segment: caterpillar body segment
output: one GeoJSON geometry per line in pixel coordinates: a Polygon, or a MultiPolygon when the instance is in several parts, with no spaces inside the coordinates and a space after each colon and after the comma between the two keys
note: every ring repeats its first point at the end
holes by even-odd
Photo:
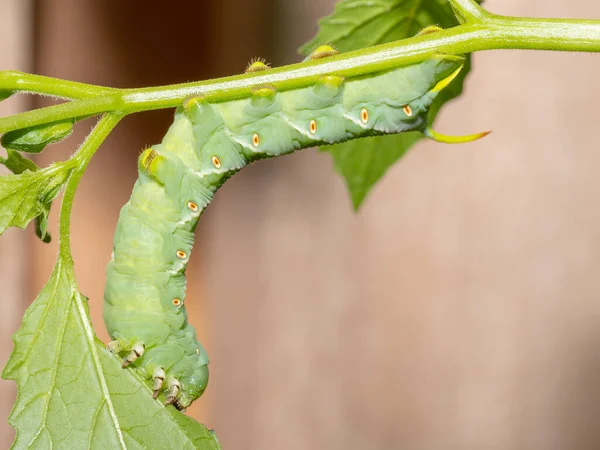
{"type": "MultiPolygon", "coordinates": [[[[140,371],[151,383],[155,399],[163,391],[167,403],[184,410],[205,391],[208,380],[208,357],[187,319],[185,273],[194,242],[194,231],[199,218],[211,201],[216,190],[231,176],[246,165],[259,159],[287,154],[296,150],[322,144],[331,144],[362,137],[416,130],[438,140],[453,141],[427,128],[427,113],[434,99],[463,65],[463,58],[441,54],[418,64],[363,77],[346,79],[335,74],[322,77],[311,87],[279,92],[275,86],[257,86],[248,98],[222,103],[211,103],[200,97],[189,99],[176,111],[174,121],[161,143],[146,149],[140,156],[138,166],[139,176],[130,199],[121,211],[114,240],[114,254],[108,265],[104,309],[104,320],[112,340],[107,347],[123,358],[123,366],[140,371]]],[[[263,60],[250,63],[247,71],[267,70],[263,60]]],[[[332,48],[321,48],[315,58],[322,58],[336,53],[332,48]]]]}

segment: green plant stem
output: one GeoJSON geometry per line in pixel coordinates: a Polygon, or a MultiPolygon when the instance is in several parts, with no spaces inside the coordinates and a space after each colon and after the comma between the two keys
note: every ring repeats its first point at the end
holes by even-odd
{"type": "Polygon", "coordinates": [[[94,154],[109,134],[123,117],[123,114],[113,113],[108,113],[102,117],[87,137],[74,157],[65,164],[74,165],[74,167],[66,186],[65,191],[60,210],[59,230],[60,244],[59,256],[63,262],[68,262],[71,266],[73,263],[71,257],[70,222],[73,203],[76,190],[88,164],[94,154]]]}
{"type": "MultiPolygon", "coordinates": [[[[37,92],[81,99],[67,103],[26,112],[0,119],[0,133],[67,118],[75,118],[116,111],[126,114],[143,111],[175,107],[191,96],[201,95],[213,102],[220,102],[249,96],[254,86],[266,84],[274,85],[278,90],[296,89],[314,84],[320,76],[333,73],[350,78],[418,62],[440,53],[465,54],[477,51],[500,49],[522,49],[591,52],[600,52],[600,20],[591,20],[524,18],[493,15],[483,10],[471,0],[452,0],[452,6],[466,22],[454,28],[343,54],[324,59],[286,66],[265,71],[206,81],[151,88],[112,90],[108,92],[105,88],[46,78],[47,84],[37,92]]],[[[8,89],[16,83],[29,86],[31,92],[36,86],[37,76],[11,72],[10,77],[13,84],[5,86],[2,82],[4,75],[0,71],[0,90],[8,89]]]]}
{"type": "Polygon", "coordinates": [[[34,93],[73,100],[78,99],[92,98],[113,93],[118,91],[118,89],[106,87],[102,87],[44,76],[29,74],[17,71],[7,70],[5,71],[0,71],[0,85],[3,90],[27,93],[34,93]]]}
{"type": "Polygon", "coordinates": [[[479,21],[483,19],[490,15],[473,0],[448,0],[460,23],[479,21]]]}

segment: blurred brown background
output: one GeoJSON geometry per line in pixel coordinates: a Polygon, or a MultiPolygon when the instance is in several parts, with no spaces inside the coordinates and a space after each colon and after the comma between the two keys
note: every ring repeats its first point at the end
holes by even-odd
{"type": "MultiPolygon", "coordinates": [[[[463,133],[492,128],[495,134],[478,143],[458,148],[423,142],[388,173],[357,216],[353,213],[342,180],[333,172],[331,158],[311,150],[249,167],[226,184],[201,222],[189,277],[190,315],[212,359],[209,391],[189,412],[216,431],[225,449],[418,449],[600,449],[600,275],[600,236],[598,127],[600,90],[600,56],[592,55],[500,51],[477,54],[464,98],[447,106],[436,127],[441,131],[463,133]]],[[[105,2],[74,0],[0,0],[0,69],[17,69],[92,83],[129,87],[197,80],[240,72],[252,56],[264,56],[276,66],[300,59],[294,50],[316,32],[316,19],[332,11],[334,0],[260,0],[105,2]]],[[[126,119],[94,159],[78,193],[73,220],[74,258],[82,292],[89,297],[95,327],[102,340],[107,338],[101,319],[104,274],[119,209],[126,202],[136,176],[136,157],[144,145],[158,142],[171,121],[172,111],[145,113],[126,119]]],[[[9,230],[0,240],[0,366],[4,365],[12,348],[10,336],[18,328],[22,314],[50,275],[57,246],[40,244],[31,231],[9,230]]],[[[486,0],[493,12],[517,15],[600,18],[600,3],[594,0],[486,0]]],[[[5,423],[15,396],[14,383],[0,380],[0,448],[9,447],[14,431],[5,423]]],[[[37,160],[43,164],[68,156],[89,129],[88,123],[63,144],[51,148],[37,160]]],[[[19,97],[2,104],[0,115],[39,105],[35,99],[19,97]]]]}

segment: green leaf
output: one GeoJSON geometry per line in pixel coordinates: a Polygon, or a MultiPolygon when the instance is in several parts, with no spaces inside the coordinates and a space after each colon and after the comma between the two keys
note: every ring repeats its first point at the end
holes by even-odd
{"type": "Polygon", "coordinates": [[[22,129],[11,131],[3,135],[0,141],[1,145],[6,149],[15,150],[30,153],[40,153],[46,146],[60,141],[70,136],[73,130],[73,120],[69,119],[48,124],[44,124],[22,129]]]}
{"type": "Polygon", "coordinates": [[[59,259],[49,281],[24,316],[22,326],[13,338],[15,345],[14,351],[2,375],[6,379],[15,380],[19,388],[19,395],[8,422],[18,431],[12,448],[96,449],[220,449],[214,433],[170,406],[165,408],[160,401],[152,399],[150,387],[138,377],[135,371],[122,369],[119,359],[108,352],[94,335],[88,313],[87,299],[79,293],[75,282],[72,263],[59,259]]]}
{"type": "Polygon", "coordinates": [[[13,150],[7,149],[7,153],[8,157],[6,159],[0,157],[0,164],[4,165],[15,174],[20,174],[28,170],[34,172],[40,169],[34,162],[27,158],[22,156],[21,154],[13,150]]]}
{"type": "MultiPolygon", "coordinates": [[[[39,226],[42,239],[46,238],[46,230],[49,212],[53,200],[63,188],[70,174],[70,170],[66,164],[54,164],[44,169],[33,171],[29,169],[17,174],[0,177],[0,235],[10,226],[25,228],[30,221],[37,218],[39,222],[39,226]]],[[[28,165],[25,158],[13,156],[12,161],[10,154],[8,159],[2,163],[11,160],[10,164],[18,170],[23,169],[23,165],[28,165]]]]}
{"type": "MultiPolygon", "coordinates": [[[[28,170],[34,172],[40,169],[34,162],[29,159],[24,157],[19,153],[13,150],[7,149],[8,157],[5,159],[0,157],[0,164],[4,165],[15,174],[20,174],[28,170]]],[[[51,242],[51,236],[47,231],[47,215],[41,215],[35,218],[35,231],[37,236],[45,243],[51,242]]]]}
{"type": "Polygon", "coordinates": [[[0,102],[6,99],[12,95],[13,93],[12,91],[6,90],[0,90],[0,102]]]}
{"type": "Polygon", "coordinates": [[[316,37],[300,48],[300,52],[306,56],[319,45],[327,44],[332,45],[339,51],[344,52],[402,39],[415,35],[422,29],[430,25],[437,25],[443,28],[447,28],[457,24],[452,10],[447,0],[342,0],[337,3],[333,14],[319,20],[320,29],[316,37]]]}
{"type": "MultiPolygon", "coordinates": [[[[319,21],[320,28],[317,36],[300,49],[301,54],[307,55],[319,45],[328,44],[343,52],[411,37],[427,26],[436,25],[446,28],[456,25],[456,19],[447,0],[343,0],[337,3],[333,14],[319,21]]],[[[389,135],[357,140],[345,143],[322,147],[321,150],[332,154],[337,171],[343,176],[350,192],[354,209],[358,209],[373,186],[384,175],[388,168],[398,160],[417,142],[424,137],[419,133],[413,132],[400,135],[389,135]]],[[[429,118],[432,123],[444,103],[459,95],[462,91],[463,84],[470,67],[468,57],[464,69],[452,83],[438,95],[431,109],[429,118]]]]}
{"type": "Polygon", "coordinates": [[[403,156],[412,145],[423,137],[420,133],[411,132],[387,136],[381,136],[355,140],[346,143],[320,147],[321,150],[330,153],[333,157],[336,171],[343,176],[350,192],[354,209],[358,210],[365,197],[376,182],[380,179],[390,166],[403,156]]]}
{"type": "Polygon", "coordinates": [[[51,234],[47,231],[48,221],[48,216],[38,216],[35,220],[35,234],[42,242],[46,243],[50,243],[52,239],[51,234]]]}

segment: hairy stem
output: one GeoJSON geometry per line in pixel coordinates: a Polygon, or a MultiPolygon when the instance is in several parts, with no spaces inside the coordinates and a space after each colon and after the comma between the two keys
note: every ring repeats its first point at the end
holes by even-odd
{"type": "Polygon", "coordinates": [[[175,107],[191,96],[202,95],[212,102],[226,101],[251,95],[252,86],[266,84],[274,85],[278,90],[296,89],[314,84],[320,76],[332,73],[351,78],[422,61],[437,53],[464,54],[478,51],[500,49],[522,49],[591,52],[600,52],[600,21],[592,20],[519,18],[494,15],[484,11],[472,0],[452,0],[452,5],[463,24],[451,29],[346,53],[321,60],[305,62],[259,72],[206,81],[151,88],[117,90],[13,72],[0,72],[0,90],[15,89],[15,80],[28,91],[61,96],[77,99],[72,102],[31,111],[0,119],[0,134],[13,130],[67,118],[77,118],[115,111],[125,114],[142,111],[175,107]]]}
{"type": "Polygon", "coordinates": [[[77,188],[80,180],[89,162],[96,151],[114,128],[123,117],[123,114],[109,113],[102,117],[83,143],[75,156],[69,162],[74,162],[74,168],[67,183],[61,206],[60,215],[60,225],[59,229],[60,241],[60,257],[63,261],[72,264],[71,254],[70,227],[71,212],[75,194],[77,188]]]}
{"type": "Polygon", "coordinates": [[[118,91],[117,89],[106,87],[95,86],[83,83],[64,80],[44,76],[29,74],[17,71],[8,70],[4,71],[0,71],[0,86],[2,90],[29,93],[33,93],[73,100],[78,99],[92,98],[118,91]]]}

